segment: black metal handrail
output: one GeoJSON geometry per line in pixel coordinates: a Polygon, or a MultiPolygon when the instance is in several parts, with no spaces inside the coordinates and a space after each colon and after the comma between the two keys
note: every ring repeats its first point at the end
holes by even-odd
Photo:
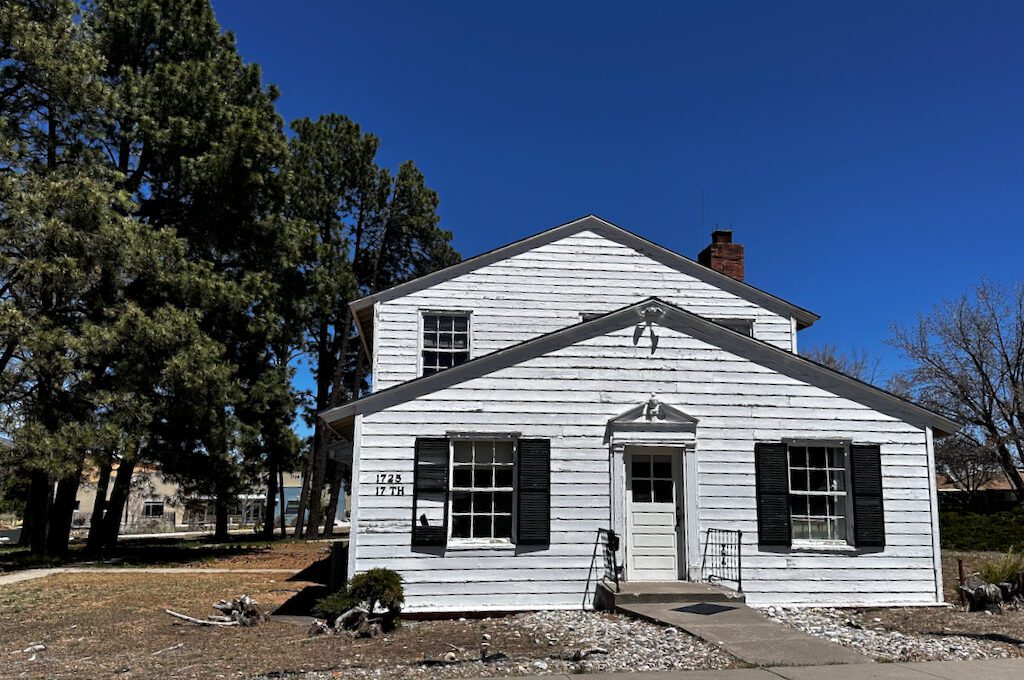
{"type": "Polygon", "coordinates": [[[736,530],[709,528],[706,534],[701,571],[703,580],[710,583],[718,583],[727,582],[735,584],[737,592],[742,593],[742,531],[736,530]]]}
{"type": "Polygon", "coordinates": [[[611,580],[614,584],[616,593],[620,592],[620,584],[622,568],[617,562],[617,552],[619,548],[619,537],[613,530],[602,528],[598,530],[598,535],[595,544],[595,557],[599,547],[601,547],[603,552],[604,574],[604,580],[611,580]]]}

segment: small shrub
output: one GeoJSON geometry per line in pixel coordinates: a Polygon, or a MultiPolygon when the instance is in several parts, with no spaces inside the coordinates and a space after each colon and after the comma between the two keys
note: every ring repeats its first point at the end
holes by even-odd
{"type": "Polygon", "coordinates": [[[367,609],[372,614],[378,605],[396,616],[404,603],[404,590],[401,576],[393,570],[382,568],[375,568],[354,576],[348,587],[348,592],[351,596],[367,603],[367,609]]]}
{"type": "Polygon", "coordinates": [[[1024,570],[1024,556],[1010,549],[1003,557],[984,563],[979,570],[981,577],[988,583],[994,584],[1005,583],[1017,583],[1019,573],[1024,570]]]}
{"type": "Polygon", "coordinates": [[[325,619],[330,622],[333,623],[337,617],[361,603],[359,599],[354,597],[345,591],[339,591],[317,601],[313,609],[314,616],[325,619]]]}
{"type": "Polygon", "coordinates": [[[335,593],[318,601],[313,610],[314,615],[332,622],[339,616],[356,606],[364,606],[373,621],[379,621],[382,630],[391,630],[399,625],[399,618],[404,600],[404,590],[401,576],[391,569],[376,568],[354,576],[345,591],[335,593]],[[378,606],[385,611],[378,617],[373,616],[378,606]]]}

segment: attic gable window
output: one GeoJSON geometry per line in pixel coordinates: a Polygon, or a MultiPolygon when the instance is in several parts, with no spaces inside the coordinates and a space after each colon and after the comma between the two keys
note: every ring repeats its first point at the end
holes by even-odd
{"type": "Polygon", "coordinates": [[[427,312],[422,315],[421,357],[422,363],[422,375],[427,376],[466,362],[470,357],[470,345],[469,314],[461,312],[447,312],[443,313],[427,312]]]}
{"type": "Polygon", "coordinates": [[[747,336],[753,337],[753,320],[749,319],[713,319],[715,323],[747,336]]]}

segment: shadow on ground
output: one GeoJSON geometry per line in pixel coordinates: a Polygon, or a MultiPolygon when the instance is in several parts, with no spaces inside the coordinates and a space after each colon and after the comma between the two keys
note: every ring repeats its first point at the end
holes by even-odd
{"type": "Polygon", "coordinates": [[[101,566],[173,566],[206,562],[225,558],[249,555],[256,556],[271,552],[271,547],[266,538],[254,536],[232,536],[229,543],[215,542],[212,538],[192,539],[170,538],[122,539],[112,553],[100,556],[86,552],[84,545],[72,545],[67,554],[60,556],[44,556],[32,555],[27,548],[11,547],[0,550],[0,572],[11,572],[34,568],[78,565],[101,566]]]}
{"type": "Polygon", "coordinates": [[[287,580],[291,582],[311,582],[317,584],[305,587],[275,609],[271,614],[278,616],[311,617],[313,608],[319,600],[330,594],[329,589],[331,558],[326,557],[313,563],[287,580]]]}

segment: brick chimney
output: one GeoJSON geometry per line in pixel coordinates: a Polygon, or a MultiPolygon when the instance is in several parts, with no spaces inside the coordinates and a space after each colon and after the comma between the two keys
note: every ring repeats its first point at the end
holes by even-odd
{"type": "Polygon", "coordinates": [[[716,229],[711,234],[712,241],[698,256],[698,262],[703,265],[740,281],[744,281],[744,245],[732,242],[732,230],[716,229]]]}

